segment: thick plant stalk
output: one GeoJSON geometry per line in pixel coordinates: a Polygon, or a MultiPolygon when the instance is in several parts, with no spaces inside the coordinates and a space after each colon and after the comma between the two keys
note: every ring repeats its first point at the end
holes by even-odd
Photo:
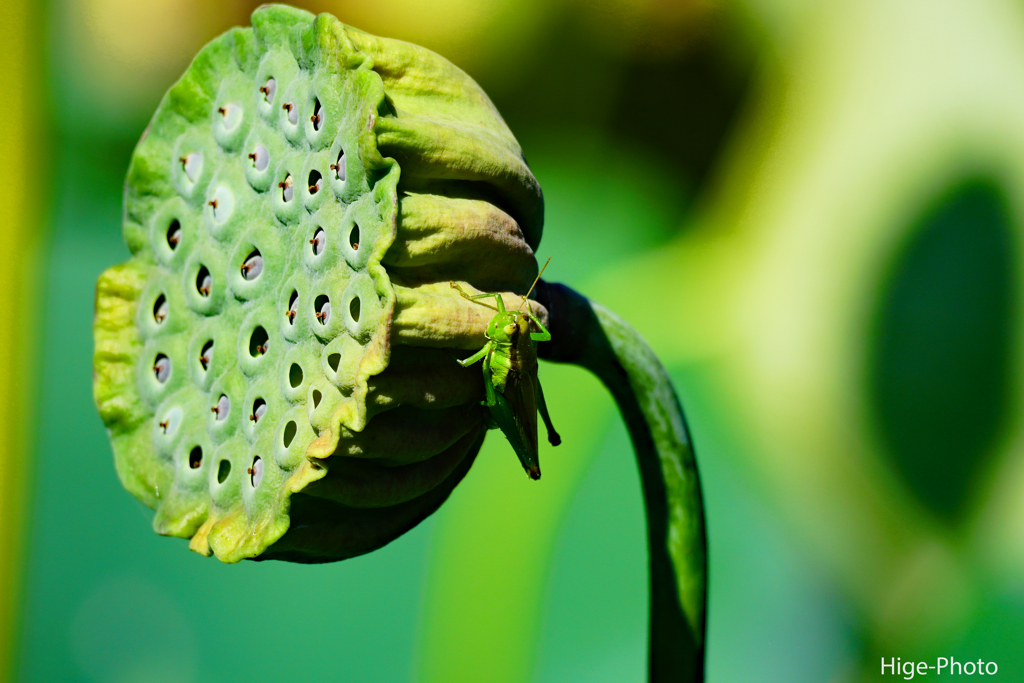
{"type": "Polygon", "coordinates": [[[649,555],[650,600],[649,679],[652,683],[671,681],[703,681],[707,568],[706,536],[699,476],[683,412],[664,368],[640,336],[613,313],[562,284],[540,283],[536,298],[549,312],[552,341],[540,344],[537,354],[546,360],[576,364],[593,372],[611,392],[628,427],[640,471],[645,502],[649,555]]]}

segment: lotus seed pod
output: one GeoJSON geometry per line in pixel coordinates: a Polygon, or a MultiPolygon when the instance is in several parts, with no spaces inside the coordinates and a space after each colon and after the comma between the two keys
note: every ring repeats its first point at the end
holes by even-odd
{"type": "MultiPolygon", "coordinates": [[[[448,285],[454,279],[468,291],[499,291],[516,308],[538,270],[534,255],[542,230],[543,198],[517,143],[485,94],[469,77],[439,56],[415,46],[362,33],[325,14],[316,16],[279,5],[256,10],[250,29],[233,29],[207,45],[162,100],[132,157],[126,180],[123,231],[132,258],[102,274],[96,293],[94,395],[112,443],[118,475],[126,489],[154,510],[157,533],[191,539],[190,548],[229,563],[252,557],[324,562],[369,552],[405,532],[437,508],[470,467],[489,425],[479,369],[462,369],[454,359],[482,346],[491,310],[464,299],[448,285]]],[[[546,322],[545,309],[530,301],[534,314],[546,322]]]]}

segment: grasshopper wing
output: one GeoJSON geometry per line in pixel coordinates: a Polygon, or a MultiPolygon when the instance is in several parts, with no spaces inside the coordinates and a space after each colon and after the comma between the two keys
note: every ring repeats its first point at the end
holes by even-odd
{"type": "Polygon", "coordinates": [[[491,408],[491,415],[513,447],[524,468],[530,477],[535,480],[540,478],[537,429],[537,396],[535,375],[530,373],[528,368],[524,368],[527,372],[510,372],[506,384],[504,393],[496,393],[497,404],[491,408]]]}

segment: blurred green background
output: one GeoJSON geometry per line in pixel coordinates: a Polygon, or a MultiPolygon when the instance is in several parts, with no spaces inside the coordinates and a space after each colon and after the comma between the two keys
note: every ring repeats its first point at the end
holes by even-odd
{"type": "MultiPolygon", "coordinates": [[[[646,337],[670,369],[688,416],[704,481],[710,548],[708,681],[878,681],[880,657],[995,661],[1005,680],[1024,680],[1024,130],[1024,3],[1008,0],[866,0],[826,3],[801,0],[319,1],[304,5],[373,33],[420,43],[448,57],[482,83],[516,134],[546,194],[547,218],[539,259],[552,258],[547,279],[568,283],[617,311],[646,337]]],[[[150,512],[121,489],[91,396],[91,301],[98,273],[129,256],[120,238],[121,187],[130,152],[161,96],[206,41],[248,18],[255,2],[52,0],[41,5],[9,0],[0,14],[6,57],[0,248],[6,318],[2,343],[0,535],[0,665],[12,681],[175,682],[264,680],[628,682],[645,680],[646,581],[642,499],[628,439],[603,388],[579,369],[544,364],[540,373],[563,446],[543,451],[544,480],[526,481],[506,441],[493,433],[469,476],[437,514],[405,537],[370,555],[334,565],[218,564],[150,531],[150,512]]]]}

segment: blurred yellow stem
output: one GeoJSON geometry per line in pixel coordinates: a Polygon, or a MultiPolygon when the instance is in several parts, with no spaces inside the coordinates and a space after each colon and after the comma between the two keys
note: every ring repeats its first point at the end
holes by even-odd
{"type": "Polygon", "coordinates": [[[26,491],[34,389],[30,337],[40,316],[32,312],[27,305],[35,296],[38,235],[42,232],[44,211],[40,211],[40,193],[30,182],[37,174],[39,145],[29,143],[38,137],[28,109],[29,102],[38,103],[37,110],[44,111],[38,91],[42,76],[39,56],[36,11],[26,0],[8,0],[0,5],[0,43],[5,47],[6,61],[3,79],[4,104],[0,109],[0,128],[3,132],[3,162],[0,166],[0,296],[4,317],[3,332],[0,336],[0,681],[14,680],[15,645],[20,613],[20,590],[23,561],[26,491]]]}

